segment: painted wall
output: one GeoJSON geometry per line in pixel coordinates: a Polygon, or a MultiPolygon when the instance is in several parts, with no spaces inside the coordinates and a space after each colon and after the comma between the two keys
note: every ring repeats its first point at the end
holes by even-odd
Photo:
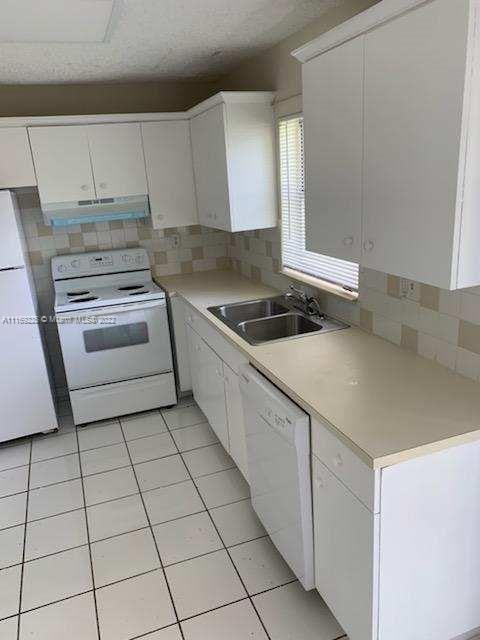
{"type": "Polygon", "coordinates": [[[216,84],[209,82],[151,82],[149,83],[114,84],[97,84],[79,85],[75,84],[53,85],[0,85],[0,117],[17,116],[67,115],[76,115],[114,113],[182,111],[191,107],[216,92],[216,84]]]}
{"type": "Polygon", "coordinates": [[[337,6],[309,25],[258,56],[246,61],[219,80],[217,86],[222,89],[229,90],[274,90],[277,94],[276,100],[280,101],[301,93],[301,64],[291,56],[291,51],[366,9],[380,0],[346,0],[341,2],[337,2],[337,6]]]}

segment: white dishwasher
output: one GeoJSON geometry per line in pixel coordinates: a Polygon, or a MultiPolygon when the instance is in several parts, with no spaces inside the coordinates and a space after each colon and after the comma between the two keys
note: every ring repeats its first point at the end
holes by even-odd
{"type": "Polygon", "coordinates": [[[314,571],[310,439],[310,419],[308,415],[250,365],[242,365],[240,372],[240,384],[245,422],[249,476],[252,505],[274,544],[306,590],[314,589],[314,571]]]}

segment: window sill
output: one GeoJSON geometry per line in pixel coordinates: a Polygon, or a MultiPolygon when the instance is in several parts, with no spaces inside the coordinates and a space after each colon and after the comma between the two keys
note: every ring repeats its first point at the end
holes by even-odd
{"type": "Polygon", "coordinates": [[[279,272],[292,279],[303,283],[330,294],[335,295],[341,298],[355,303],[358,299],[358,292],[350,291],[345,290],[342,286],[311,276],[287,267],[282,267],[279,272]]]}

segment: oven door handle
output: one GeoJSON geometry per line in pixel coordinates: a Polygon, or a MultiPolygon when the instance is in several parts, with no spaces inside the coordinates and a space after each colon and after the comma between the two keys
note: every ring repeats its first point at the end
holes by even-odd
{"type": "Polygon", "coordinates": [[[93,308],[67,312],[61,312],[57,314],[59,318],[83,317],[85,316],[89,317],[112,316],[122,313],[132,312],[155,308],[164,308],[166,305],[164,300],[155,300],[157,301],[133,303],[125,305],[114,305],[107,307],[93,308]]]}

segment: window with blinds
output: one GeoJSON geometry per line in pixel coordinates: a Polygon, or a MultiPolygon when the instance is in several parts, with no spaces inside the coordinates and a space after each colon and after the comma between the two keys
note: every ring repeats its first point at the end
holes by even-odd
{"type": "Polygon", "coordinates": [[[282,266],[341,286],[352,291],[358,291],[358,279],[359,269],[358,264],[305,250],[305,194],[304,171],[304,143],[303,120],[300,116],[279,120],[279,151],[282,230],[282,266]]]}

